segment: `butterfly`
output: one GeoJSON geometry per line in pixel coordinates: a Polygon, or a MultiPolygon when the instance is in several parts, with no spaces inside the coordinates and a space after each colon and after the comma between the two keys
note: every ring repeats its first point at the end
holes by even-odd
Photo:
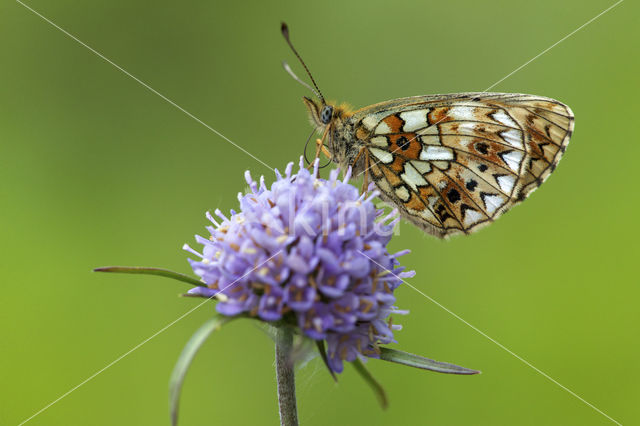
{"type": "Polygon", "coordinates": [[[327,104],[308,69],[291,43],[287,26],[283,22],[281,32],[309,75],[315,89],[298,78],[285,62],[285,69],[298,81],[314,92],[317,99],[303,97],[312,125],[322,134],[315,156],[323,150],[343,171],[352,166],[352,177],[364,176],[364,182],[373,181],[380,192],[380,198],[397,207],[403,217],[431,235],[442,238],[457,234],[469,234],[491,223],[538,188],[554,170],[565,151],[574,128],[574,115],[568,106],[556,100],[535,95],[485,92],[416,96],[390,100],[352,111],[346,107],[327,104]]]}

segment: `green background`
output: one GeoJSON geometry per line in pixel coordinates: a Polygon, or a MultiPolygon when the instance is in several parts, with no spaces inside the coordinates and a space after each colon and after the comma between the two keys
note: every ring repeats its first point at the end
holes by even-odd
{"type": "MultiPolygon", "coordinates": [[[[205,210],[236,208],[245,168],[272,179],[272,172],[18,3],[0,2],[0,277],[0,425],[17,425],[188,311],[198,301],[176,297],[188,286],[160,278],[92,274],[91,268],[109,264],[152,265],[190,272],[181,245],[206,230],[205,210]]],[[[566,154],[553,176],[524,203],[491,226],[469,237],[437,241],[404,222],[390,248],[414,250],[402,260],[418,274],[410,283],[622,424],[640,424],[638,276],[638,105],[638,4],[627,0],[496,86],[493,91],[532,93],[556,98],[572,106],[577,127],[566,154]]],[[[328,98],[358,106],[410,95],[483,90],[612,5],[613,1],[433,1],[283,2],[56,1],[30,0],[30,6],[274,168],[299,157],[310,128],[300,96],[309,94],[282,71],[279,61],[286,59],[302,74],[278,32],[281,19],[289,23],[293,39],[328,98]]],[[[354,370],[348,367],[336,386],[316,359],[297,374],[301,424],[395,425],[610,424],[608,419],[406,285],[397,291],[398,305],[411,311],[397,337],[400,349],[482,370],[480,377],[443,376],[373,360],[368,366],[390,394],[390,408],[383,412],[354,370]]],[[[167,385],[170,372],[186,340],[214,311],[208,303],[146,343],[30,421],[29,425],[168,425],[167,385]]],[[[272,343],[253,323],[236,322],[214,335],[199,353],[184,385],[181,425],[277,424],[272,343]]]]}

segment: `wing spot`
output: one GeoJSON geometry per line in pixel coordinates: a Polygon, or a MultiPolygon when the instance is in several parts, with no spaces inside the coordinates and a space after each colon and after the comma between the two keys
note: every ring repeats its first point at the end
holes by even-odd
{"type": "Polygon", "coordinates": [[[451,189],[447,192],[447,196],[448,200],[452,203],[455,203],[459,201],[461,199],[460,194],[456,189],[451,189]]]}
{"type": "Polygon", "coordinates": [[[396,144],[402,151],[406,151],[410,146],[410,142],[409,141],[405,136],[402,136],[396,140],[396,144]]]}
{"type": "Polygon", "coordinates": [[[488,155],[488,151],[489,147],[487,144],[483,143],[476,143],[475,145],[475,149],[482,154],[487,155],[488,155]]]}
{"type": "Polygon", "coordinates": [[[453,219],[453,218],[447,211],[443,204],[439,204],[436,208],[435,212],[438,216],[441,222],[443,223],[449,218],[453,219]]]}
{"type": "Polygon", "coordinates": [[[468,190],[473,192],[476,188],[478,184],[478,182],[473,179],[471,179],[466,183],[466,187],[468,190]]]}

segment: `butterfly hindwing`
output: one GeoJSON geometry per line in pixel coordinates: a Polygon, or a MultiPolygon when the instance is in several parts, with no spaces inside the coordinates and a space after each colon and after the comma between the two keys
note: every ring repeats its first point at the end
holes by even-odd
{"type": "Polygon", "coordinates": [[[568,107],[554,100],[528,95],[480,93],[469,93],[405,98],[377,104],[355,112],[351,119],[361,134],[370,159],[369,175],[381,191],[385,199],[399,206],[405,217],[432,234],[441,237],[457,233],[469,233],[494,220],[540,185],[555,168],[566,147],[573,128],[573,115],[568,107]]]}

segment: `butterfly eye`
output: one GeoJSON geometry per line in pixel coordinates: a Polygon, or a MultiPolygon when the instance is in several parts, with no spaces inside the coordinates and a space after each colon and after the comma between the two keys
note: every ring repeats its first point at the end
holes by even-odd
{"type": "Polygon", "coordinates": [[[321,113],[321,117],[320,117],[323,124],[328,124],[331,120],[333,112],[333,107],[328,105],[325,105],[322,110],[321,113]]]}

